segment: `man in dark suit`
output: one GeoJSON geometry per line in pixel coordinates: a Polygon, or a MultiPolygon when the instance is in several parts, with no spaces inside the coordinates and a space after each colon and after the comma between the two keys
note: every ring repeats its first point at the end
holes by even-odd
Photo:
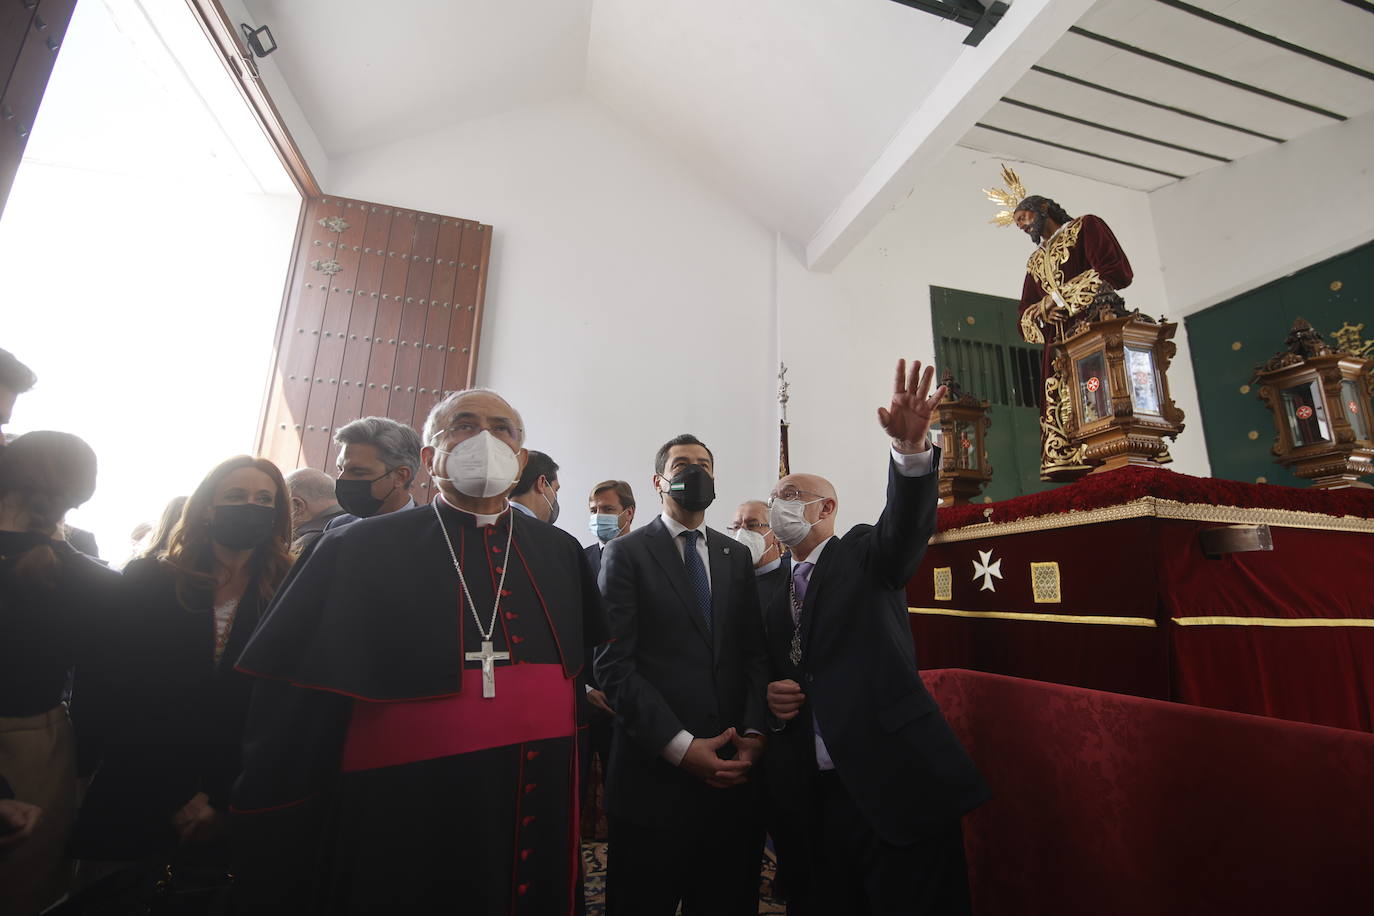
{"type": "Polygon", "coordinates": [[[712,452],[693,435],[681,435],[667,442],[657,453],[653,482],[665,509],[651,524],[611,542],[603,555],[600,582],[613,639],[597,654],[597,676],[616,712],[608,787],[610,831],[607,901],[611,916],[672,916],[680,902],[684,916],[756,913],[759,861],[752,831],[740,828],[756,819],[749,770],[762,753],[768,664],[750,554],[741,545],[704,525],[704,512],[715,496],[712,452]]]}
{"type": "MultiPolygon", "coordinates": [[[[634,518],[636,504],[631,486],[624,480],[605,480],[595,485],[589,495],[589,529],[598,541],[583,549],[595,578],[599,576],[603,552],[609,543],[629,532],[634,518]]],[[[586,697],[589,704],[587,760],[582,786],[584,805],[589,804],[587,775],[590,771],[592,754],[600,757],[603,777],[609,766],[610,749],[614,711],[595,677],[593,651],[589,647],[584,672],[586,697]]]]}
{"type": "Polygon", "coordinates": [[[776,721],[765,766],[770,797],[789,814],[812,866],[788,886],[790,914],[831,913],[876,914],[897,912],[949,916],[970,912],[960,817],[987,798],[987,788],[924,686],[915,662],[905,590],[935,529],[939,451],[926,440],[933,411],[945,388],[930,392],[933,370],[899,361],[892,405],[878,410],[879,422],[892,440],[885,508],[876,525],[858,525],[841,538],[834,537],[837,497],[829,481],[813,475],[793,474],[777,482],[770,500],[770,527],[793,554],[784,564],[792,585],[766,608],[774,680],[768,687],[769,708],[776,721]]]}

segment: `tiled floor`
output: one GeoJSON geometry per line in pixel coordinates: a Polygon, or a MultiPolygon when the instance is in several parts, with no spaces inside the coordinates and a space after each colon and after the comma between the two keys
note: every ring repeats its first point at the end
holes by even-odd
{"type": "MultiPolygon", "coordinates": [[[[586,879],[586,916],[604,916],[604,893],[606,850],[606,843],[586,841],[582,848],[586,879]]],[[[759,914],[785,914],[785,904],[769,896],[775,865],[772,850],[766,850],[761,872],[759,914]]]]}

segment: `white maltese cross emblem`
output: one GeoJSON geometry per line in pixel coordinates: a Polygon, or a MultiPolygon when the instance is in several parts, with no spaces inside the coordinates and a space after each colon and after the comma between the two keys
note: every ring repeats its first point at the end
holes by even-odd
{"type": "Polygon", "coordinates": [[[980,590],[995,591],[995,587],[992,578],[1003,579],[1000,569],[1001,559],[991,562],[992,552],[979,550],[980,561],[973,561],[974,570],[973,575],[974,580],[983,579],[980,590]]]}

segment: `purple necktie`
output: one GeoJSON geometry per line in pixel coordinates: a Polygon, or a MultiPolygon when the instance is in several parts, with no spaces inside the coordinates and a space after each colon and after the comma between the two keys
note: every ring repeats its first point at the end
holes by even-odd
{"type": "Polygon", "coordinates": [[[799,622],[801,608],[804,602],[808,586],[810,574],[815,564],[808,562],[800,562],[793,565],[792,574],[796,600],[792,609],[792,618],[795,625],[799,622]]]}

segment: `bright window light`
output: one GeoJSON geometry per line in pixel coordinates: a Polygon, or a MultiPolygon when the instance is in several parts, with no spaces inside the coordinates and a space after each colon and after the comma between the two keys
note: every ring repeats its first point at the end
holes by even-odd
{"type": "Polygon", "coordinates": [[[254,449],[301,198],[185,3],[178,0],[87,0],[78,4],[0,224],[0,275],[6,279],[1,344],[38,374],[38,386],[19,398],[8,433],[50,428],[82,436],[100,459],[96,496],[67,517],[69,523],[95,532],[104,558],[118,564],[130,554],[130,531],[141,521],[155,522],[168,499],[189,492],[219,460],[254,449]]]}

